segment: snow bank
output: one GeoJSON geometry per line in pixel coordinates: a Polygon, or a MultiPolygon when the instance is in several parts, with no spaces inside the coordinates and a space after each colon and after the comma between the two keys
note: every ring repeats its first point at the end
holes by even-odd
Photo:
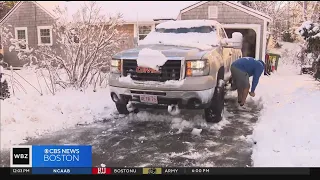
{"type": "Polygon", "coordinates": [[[166,63],[167,59],[165,55],[161,52],[157,50],[153,50],[148,48],[143,48],[139,53],[137,60],[137,65],[143,67],[148,67],[157,70],[159,70],[159,67],[164,65],[166,63]]]}
{"type": "Polygon", "coordinates": [[[167,21],[160,24],[155,27],[158,28],[171,29],[186,28],[200,27],[205,26],[215,26],[217,22],[218,21],[210,20],[181,20],[179,21],[167,21]]]}
{"type": "Polygon", "coordinates": [[[217,35],[216,37],[216,32],[206,33],[166,33],[152,32],[148,34],[148,35],[145,39],[139,42],[139,45],[161,44],[168,45],[179,46],[192,47],[197,48],[201,50],[208,50],[213,48],[213,46],[217,46],[218,44],[217,35]]]}
{"type": "Polygon", "coordinates": [[[257,142],[253,149],[253,153],[252,157],[254,166],[273,167],[283,167],[320,166],[320,142],[318,138],[320,135],[319,131],[320,123],[320,113],[318,107],[320,96],[319,86],[310,76],[304,75],[298,75],[300,69],[294,66],[280,64],[278,71],[270,76],[262,76],[256,91],[256,97],[252,98],[248,98],[249,101],[262,99],[264,105],[258,122],[254,130],[252,138],[257,142]]]}
{"type": "MultiPolygon", "coordinates": [[[[25,142],[25,140],[43,135],[44,134],[67,128],[72,127],[78,124],[86,124],[101,120],[109,115],[111,111],[114,111],[114,106],[109,94],[110,94],[108,89],[98,89],[94,93],[92,87],[83,92],[78,91],[71,89],[61,90],[54,96],[49,93],[43,79],[39,77],[39,85],[36,75],[33,71],[26,70],[22,70],[17,72],[40,91],[41,89],[44,95],[42,96],[32,87],[15,74],[14,76],[22,85],[26,91],[27,95],[18,85],[14,86],[15,90],[15,95],[8,99],[1,101],[1,111],[0,115],[1,123],[1,148],[6,149],[13,145],[25,142]]],[[[11,71],[5,71],[6,74],[11,74],[11,71]]],[[[11,81],[9,80],[9,84],[11,87],[11,81]]]]}

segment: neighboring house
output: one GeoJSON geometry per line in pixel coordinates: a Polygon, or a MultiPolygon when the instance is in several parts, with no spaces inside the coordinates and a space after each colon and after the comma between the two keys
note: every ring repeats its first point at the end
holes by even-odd
{"type": "MultiPolygon", "coordinates": [[[[56,18],[54,15],[53,9],[58,5],[67,6],[71,14],[80,7],[81,2],[75,1],[19,1],[7,14],[0,22],[0,26],[7,27],[7,25],[11,25],[10,30],[15,39],[25,40],[28,46],[21,44],[20,47],[24,49],[35,48],[42,45],[52,46],[52,48],[58,48],[56,42],[56,37],[53,32],[52,27],[56,18]]],[[[155,29],[155,26],[162,21],[176,19],[180,9],[195,2],[172,2],[168,1],[160,2],[149,2],[143,1],[139,2],[119,1],[107,1],[103,2],[99,2],[105,10],[105,14],[120,12],[124,15],[123,20],[126,22],[118,30],[129,34],[127,42],[123,42],[123,48],[133,47],[140,40],[144,39],[148,33],[155,29]],[[166,16],[163,18],[162,13],[166,16]],[[167,9],[164,13],[163,9],[167,9]]],[[[9,51],[9,46],[4,46],[4,61],[10,65],[16,67],[20,67],[26,63],[18,59],[16,51],[9,51]]]]}
{"type": "Polygon", "coordinates": [[[233,32],[241,32],[244,37],[244,42],[242,51],[244,56],[256,57],[254,58],[265,60],[266,48],[267,48],[268,28],[269,23],[272,21],[272,18],[267,15],[257,11],[233,1],[201,1],[181,10],[178,19],[182,20],[201,19],[209,19],[216,20],[221,23],[226,30],[228,36],[230,39],[233,32]]]}

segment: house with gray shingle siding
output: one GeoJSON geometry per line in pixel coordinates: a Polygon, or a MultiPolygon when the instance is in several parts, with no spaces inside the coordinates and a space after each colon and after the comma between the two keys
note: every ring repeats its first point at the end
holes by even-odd
{"type": "Polygon", "coordinates": [[[208,19],[215,20],[221,23],[225,29],[227,34],[230,39],[233,32],[241,32],[244,37],[243,48],[242,47],[243,56],[255,57],[253,58],[265,60],[266,48],[267,48],[268,26],[273,19],[267,15],[257,11],[233,1],[201,1],[181,10],[178,19],[181,20],[204,19],[208,19]]]}
{"type": "MultiPolygon", "coordinates": [[[[0,20],[0,27],[6,27],[11,24],[10,31],[15,39],[23,39],[27,42],[28,46],[21,48],[36,48],[40,45],[48,45],[53,47],[51,48],[59,48],[56,44],[56,37],[51,29],[54,23],[56,18],[54,15],[53,9],[57,6],[64,6],[68,7],[69,13],[73,14],[78,9],[82,2],[72,1],[20,1],[15,6],[4,18],[0,20]]],[[[100,1],[100,5],[105,8],[104,11],[105,15],[122,12],[123,16],[124,24],[117,30],[128,35],[127,41],[122,42],[124,48],[133,47],[139,40],[143,40],[146,35],[153,30],[158,23],[169,20],[176,19],[180,9],[195,2],[174,2],[170,1],[158,2],[135,2],[113,1],[100,1]],[[158,6],[160,5],[167,8],[165,13],[162,9],[164,9],[158,6]]],[[[18,59],[16,51],[9,51],[9,46],[4,44],[4,61],[10,65],[16,67],[20,67],[26,63],[18,59]]],[[[1,36],[0,38],[0,46],[1,44],[1,36]]]]}
{"type": "MultiPolygon", "coordinates": [[[[55,20],[54,16],[35,1],[20,1],[12,8],[0,22],[0,25],[9,29],[9,30],[15,39],[21,40],[25,41],[27,45],[23,44],[19,45],[21,49],[25,49],[27,50],[33,47],[36,47],[40,45],[51,45],[55,49],[55,39],[54,35],[52,31],[52,26],[55,20]]],[[[3,45],[4,57],[4,61],[10,65],[15,66],[20,66],[26,63],[18,59],[16,50],[9,50],[9,45],[3,45]]]]}

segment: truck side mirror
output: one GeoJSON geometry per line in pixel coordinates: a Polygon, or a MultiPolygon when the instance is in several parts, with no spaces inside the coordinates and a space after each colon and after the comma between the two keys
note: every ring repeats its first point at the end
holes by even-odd
{"type": "Polygon", "coordinates": [[[243,38],[242,34],[238,32],[235,32],[232,34],[232,38],[225,38],[220,41],[222,46],[222,47],[229,48],[242,49],[242,44],[243,38]]]}
{"type": "Polygon", "coordinates": [[[232,36],[231,40],[233,45],[233,48],[240,49],[242,49],[243,37],[243,35],[239,32],[234,32],[233,34],[232,32],[232,36]]]}

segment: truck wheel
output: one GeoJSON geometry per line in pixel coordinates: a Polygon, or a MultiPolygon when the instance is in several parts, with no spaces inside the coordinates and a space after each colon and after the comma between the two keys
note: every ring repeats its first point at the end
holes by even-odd
{"type": "Polygon", "coordinates": [[[220,87],[216,87],[214,95],[211,101],[211,105],[203,111],[205,111],[205,120],[210,123],[217,123],[221,121],[222,120],[222,116],[224,107],[224,94],[225,94],[224,90],[224,86],[220,87]]]}
{"type": "Polygon", "coordinates": [[[125,114],[125,115],[129,114],[129,112],[126,106],[126,104],[120,104],[116,103],[116,107],[120,115],[121,114],[125,114]]]}

